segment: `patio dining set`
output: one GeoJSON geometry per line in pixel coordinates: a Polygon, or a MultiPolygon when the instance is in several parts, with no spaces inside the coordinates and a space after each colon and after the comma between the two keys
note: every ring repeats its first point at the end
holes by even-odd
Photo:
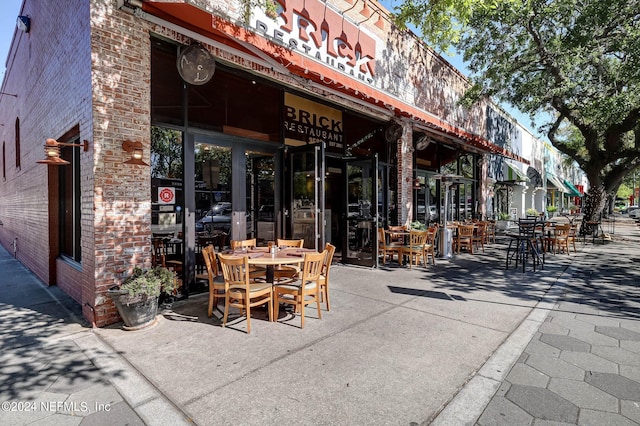
{"type": "Polygon", "coordinates": [[[435,259],[441,251],[460,253],[464,250],[471,254],[475,254],[480,248],[484,253],[484,245],[495,241],[495,222],[489,221],[471,221],[467,222],[447,222],[447,231],[452,233],[450,247],[445,247],[438,243],[441,236],[439,232],[439,226],[436,222],[424,230],[410,229],[403,226],[391,226],[387,229],[378,228],[379,253],[383,266],[388,261],[397,260],[398,264],[407,265],[411,268],[421,263],[426,267],[429,260],[435,265],[435,259]]]}
{"type": "Polygon", "coordinates": [[[304,240],[289,240],[279,239],[274,242],[269,242],[266,247],[257,247],[255,238],[245,240],[231,240],[230,249],[217,253],[213,244],[207,246],[202,249],[206,272],[197,275],[196,279],[207,281],[209,287],[208,316],[211,317],[220,300],[224,302],[223,327],[227,325],[231,308],[236,308],[247,320],[247,334],[251,331],[251,309],[266,305],[269,322],[278,321],[281,304],[293,306],[293,315],[300,316],[300,328],[304,328],[305,320],[305,307],[312,304],[316,305],[318,319],[322,319],[321,304],[325,305],[325,310],[330,311],[329,290],[329,272],[336,246],[327,243],[323,252],[303,248],[304,240]]]}

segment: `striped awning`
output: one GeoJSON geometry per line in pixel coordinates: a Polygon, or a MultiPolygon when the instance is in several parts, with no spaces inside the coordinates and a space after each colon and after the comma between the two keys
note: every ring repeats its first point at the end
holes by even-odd
{"type": "Polygon", "coordinates": [[[564,184],[569,190],[569,195],[572,196],[577,197],[581,197],[584,195],[583,194],[579,192],[577,188],[570,182],[566,180],[564,180],[564,184]]]}
{"type": "Polygon", "coordinates": [[[526,174],[518,169],[517,167],[511,164],[506,163],[507,168],[507,172],[504,180],[512,182],[528,182],[529,180],[526,174]]]}
{"type": "Polygon", "coordinates": [[[550,183],[552,187],[554,187],[559,191],[565,193],[570,193],[569,189],[565,186],[559,178],[553,174],[547,173],[547,176],[546,174],[548,184],[550,183]]]}

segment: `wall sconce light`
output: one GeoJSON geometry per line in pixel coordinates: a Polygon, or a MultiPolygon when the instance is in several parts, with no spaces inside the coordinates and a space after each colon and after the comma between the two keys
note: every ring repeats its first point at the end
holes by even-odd
{"type": "Polygon", "coordinates": [[[133,141],[125,140],[122,145],[123,150],[131,153],[131,158],[123,164],[141,165],[146,166],[150,166],[142,160],[143,156],[143,146],[141,142],[137,142],[133,141]]]}
{"type": "Polygon", "coordinates": [[[26,16],[18,16],[17,19],[16,24],[18,29],[26,33],[29,33],[30,29],[30,17],[26,16]]]}
{"type": "Polygon", "coordinates": [[[381,13],[382,12],[378,12],[378,19],[374,25],[380,29],[383,30],[385,30],[385,25],[384,20],[381,13]]]}
{"type": "Polygon", "coordinates": [[[361,11],[360,10],[360,14],[367,18],[371,17],[372,13],[368,5],[366,0],[364,2],[364,5],[361,11]]]}
{"type": "Polygon", "coordinates": [[[88,146],[89,142],[85,140],[81,143],[76,144],[70,143],[58,142],[57,140],[49,138],[51,139],[47,139],[44,146],[46,158],[42,160],[36,161],[40,164],[55,165],[55,166],[62,165],[66,165],[71,164],[65,160],[60,158],[60,148],[69,146],[76,147],[83,147],[83,151],[86,152],[88,151],[88,146]]]}

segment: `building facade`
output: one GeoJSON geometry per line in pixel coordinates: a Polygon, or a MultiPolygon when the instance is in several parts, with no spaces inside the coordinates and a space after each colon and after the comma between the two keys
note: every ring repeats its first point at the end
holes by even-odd
{"type": "Polygon", "coordinates": [[[170,233],[183,265],[184,294],[198,290],[193,278],[198,266],[199,239],[205,234],[225,235],[232,240],[255,236],[261,243],[279,237],[305,237],[305,245],[318,248],[332,241],[343,263],[377,266],[376,227],[440,219],[445,194],[438,177],[443,173],[459,175],[461,180],[451,194],[450,218],[486,217],[497,213],[494,185],[515,169],[524,175],[514,205],[518,210],[547,204],[546,183],[532,183],[528,167],[545,177],[536,140],[496,106],[484,100],[469,110],[457,105],[469,83],[464,76],[410,33],[396,30],[379,3],[356,1],[277,1],[274,11],[246,10],[242,1],[186,0],[178,2],[119,0],[25,0],[20,14],[31,19],[28,32],[16,28],[0,96],[0,112],[3,179],[0,183],[0,243],[46,283],[57,285],[82,305],[84,316],[99,327],[118,321],[117,311],[105,293],[138,266],[149,267],[153,259],[153,236],[170,233]],[[46,139],[58,141],[63,166],[40,164],[46,139]]]}

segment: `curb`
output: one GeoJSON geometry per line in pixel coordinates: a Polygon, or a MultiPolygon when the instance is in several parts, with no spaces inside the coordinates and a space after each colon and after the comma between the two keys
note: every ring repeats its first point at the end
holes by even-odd
{"type": "MultiPolygon", "coordinates": [[[[472,377],[444,407],[440,413],[429,423],[434,426],[447,426],[474,425],[485,409],[514,365],[562,295],[567,281],[574,274],[573,260],[561,274],[553,286],[551,286],[529,314],[498,348],[472,377]]],[[[583,256],[591,250],[591,246],[585,247],[574,259],[583,256]]]]}
{"type": "Polygon", "coordinates": [[[78,346],[89,359],[104,375],[141,419],[148,425],[194,425],[193,421],[161,392],[149,380],[130,364],[96,333],[92,332],[83,337],[74,340],[78,346]]]}

